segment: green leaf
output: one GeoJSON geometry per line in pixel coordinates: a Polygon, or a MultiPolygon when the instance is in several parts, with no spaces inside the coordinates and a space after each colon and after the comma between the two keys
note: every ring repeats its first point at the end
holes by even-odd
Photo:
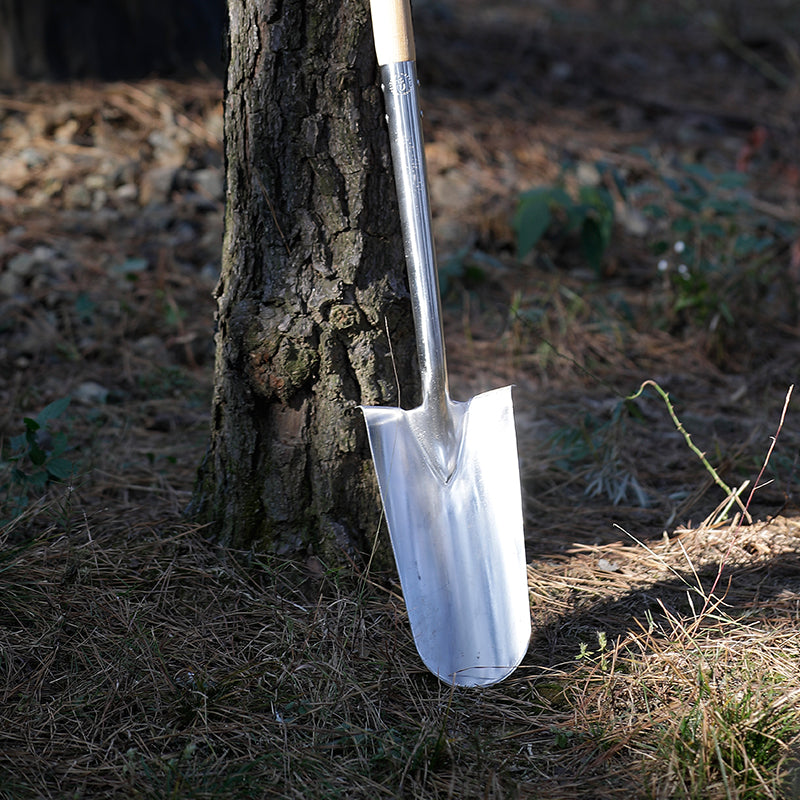
{"type": "Polygon", "coordinates": [[[672,231],[677,234],[686,233],[692,231],[694,227],[693,221],[687,217],[681,217],[672,221],[671,227],[672,231]]]}
{"type": "Polygon", "coordinates": [[[560,206],[565,209],[573,205],[573,201],[569,194],[560,186],[556,186],[546,191],[550,200],[550,206],[560,206]]]}
{"type": "Polygon", "coordinates": [[[614,204],[612,196],[605,187],[595,186],[582,186],[580,189],[580,200],[596,210],[603,216],[609,216],[613,218],[614,212],[614,204]]]}
{"type": "Polygon", "coordinates": [[[749,177],[744,173],[732,171],[724,172],[717,176],[717,183],[721,188],[728,189],[742,188],[747,185],[749,181],[749,177]]]}
{"type": "Polygon", "coordinates": [[[670,250],[670,243],[664,240],[659,240],[650,245],[650,249],[654,256],[658,256],[662,255],[670,250]]]}
{"type": "Polygon", "coordinates": [[[698,213],[701,211],[702,205],[699,199],[689,194],[683,194],[679,195],[676,195],[675,200],[685,208],[694,213],[698,213]]]}
{"type": "Polygon", "coordinates": [[[49,404],[37,415],[36,420],[42,426],[51,420],[60,416],[70,404],[71,398],[68,396],[57,399],[49,404]]]}
{"type": "Polygon", "coordinates": [[[700,178],[704,180],[712,181],[714,177],[713,173],[704,165],[700,164],[686,164],[683,168],[686,173],[700,178]]]}
{"type": "Polygon", "coordinates": [[[733,314],[730,308],[726,302],[722,301],[719,306],[719,310],[722,316],[726,321],[727,323],[731,325],[735,324],[735,319],[733,314]]]}
{"type": "Polygon", "coordinates": [[[451,280],[463,277],[464,271],[464,261],[468,254],[469,250],[467,247],[461,249],[445,261],[443,265],[439,267],[438,272],[440,297],[445,298],[450,290],[451,280]]]}
{"type": "Polygon", "coordinates": [[[705,209],[709,209],[723,216],[733,216],[742,210],[741,204],[733,200],[729,200],[721,198],[711,197],[702,202],[701,207],[705,209]]]}
{"type": "Polygon", "coordinates": [[[29,485],[35,488],[44,488],[46,485],[48,480],[48,476],[47,472],[43,470],[44,471],[37,472],[29,476],[28,481],[29,485]]]}
{"type": "Polygon", "coordinates": [[[71,475],[73,471],[73,464],[69,460],[62,458],[53,458],[47,463],[46,467],[48,474],[53,478],[57,480],[67,480],[71,475]]]}
{"type": "Polygon", "coordinates": [[[595,272],[599,274],[601,272],[603,256],[605,251],[605,238],[602,231],[601,225],[595,218],[587,218],[584,222],[581,231],[581,245],[584,256],[595,272]]]}
{"type": "Polygon", "coordinates": [[[542,190],[523,194],[514,222],[514,226],[517,232],[517,246],[519,258],[523,258],[535,247],[551,224],[552,218],[550,210],[550,192],[542,190]]]}
{"type": "Polygon", "coordinates": [[[667,215],[667,211],[663,206],[652,203],[644,206],[642,209],[643,213],[653,219],[664,219],[667,215]]]}
{"type": "Polygon", "coordinates": [[[61,432],[53,436],[50,450],[51,456],[58,456],[70,448],[69,441],[66,433],[61,432]]]}
{"type": "Polygon", "coordinates": [[[625,408],[630,417],[643,423],[645,420],[644,414],[636,401],[630,398],[625,398],[624,402],[625,408]]]}
{"type": "Polygon", "coordinates": [[[656,162],[651,152],[646,146],[635,145],[629,148],[629,152],[646,160],[651,166],[656,166],[656,162]]]}
{"type": "Polygon", "coordinates": [[[752,234],[742,233],[737,236],[734,243],[734,252],[737,257],[743,257],[749,255],[761,253],[770,247],[774,242],[773,238],[769,236],[757,236],[752,234]]]}
{"type": "Polygon", "coordinates": [[[12,453],[17,454],[22,453],[26,448],[26,434],[24,433],[11,437],[9,440],[9,447],[12,453]]]}
{"type": "Polygon", "coordinates": [[[628,197],[627,188],[624,178],[620,172],[616,168],[612,168],[611,174],[615,185],[622,199],[627,201],[628,197]]]}
{"type": "Polygon", "coordinates": [[[77,297],[74,304],[74,308],[75,312],[81,321],[86,323],[91,322],[92,317],[96,309],[96,305],[91,299],[87,293],[81,292],[77,297]]]}
{"type": "Polygon", "coordinates": [[[30,450],[28,455],[32,463],[36,466],[42,466],[47,459],[46,453],[37,445],[33,445],[30,450]]]}
{"type": "Polygon", "coordinates": [[[566,213],[566,227],[568,231],[573,232],[580,230],[591,210],[591,206],[586,203],[574,203],[565,207],[566,213]]]}
{"type": "Polygon", "coordinates": [[[699,226],[699,231],[703,236],[707,237],[724,238],[726,235],[725,229],[718,223],[714,222],[708,223],[703,221],[699,226]]]}

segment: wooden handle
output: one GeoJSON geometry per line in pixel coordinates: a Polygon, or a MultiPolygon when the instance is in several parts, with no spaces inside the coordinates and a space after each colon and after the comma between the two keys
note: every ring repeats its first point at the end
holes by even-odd
{"type": "Polygon", "coordinates": [[[370,0],[374,40],[379,67],[392,62],[414,61],[416,57],[411,16],[410,0],[370,0]]]}

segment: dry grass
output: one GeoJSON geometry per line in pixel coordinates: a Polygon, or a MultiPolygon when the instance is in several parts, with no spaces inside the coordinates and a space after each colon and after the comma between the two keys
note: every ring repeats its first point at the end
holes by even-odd
{"type": "Polygon", "coordinates": [[[172,518],[125,533],[108,521],[85,518],[68,534],[54,525],[25,546],[4,548],[0,568],[0,797],[64,797],[536,797],[791,798],[800,726],[800,656],[799,525],[786,518],[740,530],[699,528],[644,546],[633,543],[579,548],[567,556],[533,560],[529,571],[535,634],[528,657],[511,679],[486,691],[449,691],[424,670],[414,650],[402,602],[394,586],[356,573],[221,550],[203,540],[201,531],[172,518]],[[708,594],[722,556],[728,559],[716,597],[708,594]]]}

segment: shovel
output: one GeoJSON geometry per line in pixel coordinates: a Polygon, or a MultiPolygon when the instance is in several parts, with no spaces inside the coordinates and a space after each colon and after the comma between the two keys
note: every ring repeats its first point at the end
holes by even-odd
{"type": "Polygon", "coordinates": [[[499,682],[514,670],[526,652],[531,631],[524,546],[520,478],[510,386],[480,394],[463,403],[449,398],[436,262],[434,255],[409,0],[371,0],[374,37],[384,92],[422,382],[422,405],[409,411],[394,407],[362,407],[387,523],[415,644],[426,667],[445,683],[460,686],[484,686],[499,682]]]}

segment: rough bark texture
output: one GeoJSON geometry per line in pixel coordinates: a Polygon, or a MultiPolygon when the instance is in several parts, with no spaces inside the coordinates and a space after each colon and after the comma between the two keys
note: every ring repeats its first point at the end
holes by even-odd
{"type": "Polygon", "coordinates": [[[163,75],[178,75],[193,71],[202,63],[205,69],[221,72],[225,10],[225,0],[57,0],[0,0],[0,81],[19,79],[56,79],[98,77],[108,79],[135,78],[157,73],[163,75]]]}
{"type": "MultiPolygon", "coordinates": [[[[217,352],[211,445],[199,477],[194,506],[226,544],[280,552],[317,552],[332,561],[369,551],[380,520],[380,505],[360,405],[397,404],[398,394],[387,335],[388,330],[405,401],[414,399],[415,356],[394,188],[366,0],[230,0],[230,58],[226,102],[227,205],[221,281],[218,287],[217,352]]],[[[389,549],[384,534],[378,560],[387,565],[389,549]]]]}

